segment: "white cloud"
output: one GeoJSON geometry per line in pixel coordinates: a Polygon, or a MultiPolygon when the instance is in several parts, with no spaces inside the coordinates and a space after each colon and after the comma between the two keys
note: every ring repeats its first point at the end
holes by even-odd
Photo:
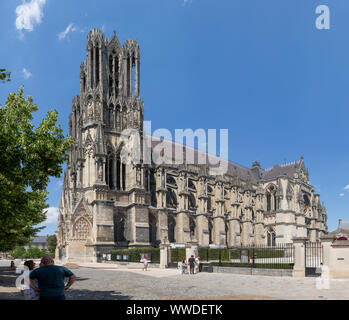
{"type": "Polygon", "coordinates": [[[29,79],[32,75],[31,71],[30,73],[26,68],[23,68],[22,70],[24,78],[27,79],[29,79]]]}
{"type": "Polygon", "coordinates": [[[22,0],[22,4],[16,7],[15,11],[17,16],[15,23],[18,30],[22,30],[33,31],[34,27],[34,24],[40,24],[43,16],[43,7],[47,0],[32,0],[29,2],[22,0]]]}
{"type": "Polygon", "coordinates": [[[339,196],[342,197],[344,196],[344,193],[340,193],[339,196]]]}
{"type": "Polygon", "coordinates": [[[66,29],[62,32],[58,34],[59,41],[60,40],[61,40],[65,38],[68,34],[69,32],[73,32],[78,30],[78,28],[77,27],[73,27],[73,23],[72,23],[68,25],[66,29]]]}
{"type": "Polygon", "coordinates": [[[345,190],[349,190],[349,184],[344,187],[345,190]]]}
{"type": "Polygon", "coordinates": [[[193,0],[183,0],[183,5],[186,5],[192,3],[193,0]]]}
{"type": "Polygon", "coordinates": [[[56,207],[49,207],[49,208],[45,210],[47,210],[46,217],[46,221],[43,223],[56,223],[58,218],[59,213],[59,209],[56,207]]]}

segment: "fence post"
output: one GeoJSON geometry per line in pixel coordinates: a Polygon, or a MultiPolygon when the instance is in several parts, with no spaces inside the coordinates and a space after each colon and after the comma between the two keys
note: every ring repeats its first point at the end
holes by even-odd
{"type": "Polygon", "coordinates": [[[198,246],[197,242],[188,242],[186,245],[186,257],[187,261],[191,256],[191,255],[195,255],[193,256],[196,257],[198,256],[198,246]]]}
{"type": "Polygon", "coordinates": [[[165,243],[161,243],[160,246],[160,268],[163,269],[167,268],[168,267],[169,257],[169,244],[165,243]]]}
{"type": "Polygon", "coordinates": [[[331,246],[334,241],[335,241],[336,237],[337,236],[331,235],[324,235],[320,238],[323,249],[323,266],[329,268],[326,270],[330,270],[330,260],[331,246]]]}
{"type": "Polygon", "coordinates": [[[302,237],[295,237],[297,238],[293,238],[293,242],[295,251],[294,254],[294,260],[293,277],[305,277],[305,242],[308,241],[308,238],[302,237]]]}

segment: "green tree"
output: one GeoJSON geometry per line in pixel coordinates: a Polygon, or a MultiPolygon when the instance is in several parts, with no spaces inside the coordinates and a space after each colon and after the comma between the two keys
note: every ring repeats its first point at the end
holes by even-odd
{"type": "Polygon", "coordinates": [[[4,82],[6,81],[10,81],[10,75],[12,75],[8,72],[6,72],[6,69],[0,69],[0,80],[4,82]]]}
{"type": "Polygon", "coordinates": [[[47,248],[50,253],[54,253],[57,245],[57,240],[56,235],[49,235],[46,240],[47,248]]]}
{"type": "Polygon", "coordinates": [[[66,158],[66,154],[72,143],[71,137],[65,138],[62,130],[57,123],[57,110],[49,111],[46,116],[36,128],[32,123],[32,113],[39,109],[33,102],[32,97],[25,98],[23,94],[23,87],[16,93],[10,93],[5,106],[0,107],[0,219],[0,252],[12,250],[15,246],[26,244],[42,228],[34,227],[45,220],[47,195],[46,190],[50,177],[60,177],[62,170],[62,165],[66,158]]]}
{"type": "Polygon", "coordinates": [[[46,250],[42,250],[38,248],[32,247],[33,248],[28,248],[25,254],[25,258],[28,259],[36,259],[41,258],[49,253],[46,252],[46,250]]]}

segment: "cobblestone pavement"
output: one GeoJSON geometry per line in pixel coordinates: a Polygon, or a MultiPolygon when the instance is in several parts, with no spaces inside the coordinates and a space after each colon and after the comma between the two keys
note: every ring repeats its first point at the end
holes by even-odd
{"type": "MultiPolygon", "coordinates": [[[[194,275],[180,275],[178,270],[174,269],[161,270],[156,268],[145,271],[138,269],[113,269],[105,270],[73,266],[69,268],[79,277],[67,294],[67,299],[71,300],[90,299],[106,300],[123,299],[145,299],[149,300],[174,299],[192,299],[196,300],[205,299],[299,299],[316,299],[320,300],[333,299],[349,299],[349,280],[331,280],[330,289],[316,289],[316,278],[271,277],[267,276],[253,276],[217,273],[201,273],[194,275]]],[[[0,273],[0,299],[24,299],[13,286],[16,276],[13,272],[7,271],[5,279],[3,269],[0,273]]]]}

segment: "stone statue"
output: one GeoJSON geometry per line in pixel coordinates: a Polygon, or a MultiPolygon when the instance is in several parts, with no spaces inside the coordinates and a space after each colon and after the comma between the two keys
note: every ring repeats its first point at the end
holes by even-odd
{"type": "Polygon", "coordinates": [[[92,100],[89,100],[87,107],[88,116],[89,118],[93,117],[93,104],[92,100]]]}
{"type": "Polygon", "coordinates": [[[103,179],[103,167],[101,163],[99,163],[98,166],[98,178],[101,182],[103,179]]]}

